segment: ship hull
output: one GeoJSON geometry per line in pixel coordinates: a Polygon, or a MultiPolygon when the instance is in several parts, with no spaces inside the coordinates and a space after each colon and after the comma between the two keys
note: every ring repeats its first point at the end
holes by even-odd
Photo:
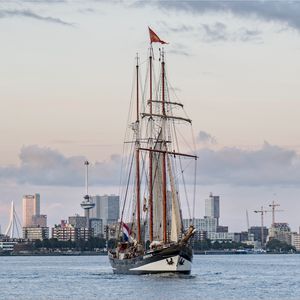
{"type": "Polygon", "coordinates": [[[193,251],[189,246],[183,245],[174,245],[169,247],[158,250],[153,251],[149,251],[142,255],[129,259],[121,259],[115,258],[110,253],[109,259],[112,266],[113,272],[117,274],[133,274],[140,275],[144,274],[167,273],[190,274],[192,265],[193,251]]]}

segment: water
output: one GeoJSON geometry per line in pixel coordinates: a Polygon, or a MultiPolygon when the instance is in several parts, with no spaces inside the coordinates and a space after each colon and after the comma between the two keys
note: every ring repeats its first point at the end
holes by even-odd
{"type": "Polygon", "coordinates": [[[192,275],[188,276],[175,276],[171,274],[159,275],[147,275],[137,276],[113,275],[107,257],[103,256],[31,257],[0,257],[0,299],[84,299],[116,299],[120,300],[139,299],[206,299],[273,299],[300,299],[300,255],[221,255],[217,256],[194,256],[192,275]]]}

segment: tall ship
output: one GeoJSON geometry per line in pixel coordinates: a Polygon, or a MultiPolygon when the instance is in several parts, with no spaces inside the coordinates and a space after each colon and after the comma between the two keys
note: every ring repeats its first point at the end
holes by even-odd
{"type": "Polygon", "coordinates": [[[191,225],[184,229],[182,219],[182,204],[188,213],[192,223],[191,207],[188,197],[193,200],[193,211],[195,206],[196,166],[197,158],[194,142],[191,147],[187,142],[189,131],[192,135],[191,120],[187,117],[182,104],[178,99],[168,80],[166,65],[166,53],[164,48],[167,43],[162,40],[149,27],[150,41],[147,61],[141,62],[137,55],[134,71],[134,79],[132,97],[124,145],[124,156],[122,166],[122,178],[121,185],[123,189],[121,194],[122,208],[115,247],[108,252],[110,262],[114,273],[123,274],[174,273],[190,274],[192,266],[193,254],[191,239],[195,232],[195,227],[191,225]],[[140,65],[146,66],[146,77],[142,78],[140,70],[140,65]],[[160,44],[154,57],[153,43],[160,44]],[[155,70],[157,64],[159,72],[155,70]],[[183,127],[180,131],[177,127],[183,127]],[[182,203],[185,198],[186,204],[182,203]]]}

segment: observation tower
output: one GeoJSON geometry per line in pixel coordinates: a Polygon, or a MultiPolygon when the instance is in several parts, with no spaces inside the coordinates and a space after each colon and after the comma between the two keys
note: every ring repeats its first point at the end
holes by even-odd
{"type": "Polygon", "coordinates": [[[85,185],[86,189],[86,193],[84,197],[83,196],[84,200],[81,202],[81,206],[84,210],[84,214],[86,218],[87,226],[85,227],[90,228],[90,221],[89,223],[90,215],[90,209],[92,209],[95,205],[95,203],[93,203],[90,201],[91,197],[89,196],[88,189],[88,170],[89,162],[87,161],[85,161],[84,164],[86,168],[85,185]]]}

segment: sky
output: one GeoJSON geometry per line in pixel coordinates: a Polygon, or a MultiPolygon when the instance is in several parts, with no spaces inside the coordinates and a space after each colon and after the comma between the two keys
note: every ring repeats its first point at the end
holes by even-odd
{"type": "MultiPolygon", "coordinates": [[[[260,216],[253,212],[262,206],[267,207],[274,199],[283,211],[276,215],[278,221],[289,223],[294,231],[298,231],[300,206],[300,133],[299,129],[300,19],[300,1],[85,1],[51,0],[6,1],[0,0],[0,29],[1,35],[0,80],[0,224],[3,232],[8,224],[10,201],[14,201],[19,215],[21,216],[21,199],[24,194],[41,193],[41,213],[47,214],[50,226],[75,213],[81,213],[80,203],[84,192],[84,175],[83,160],[88,159],[91,163],[91,194],[119,194],[119,173],[136,53],[140,55],[142,61],[146,59],[149,44],[148,25],[169,45],[165,46],[169,79],[193,123],[199,158],[197,180],[196,217],[204,216],[204,200],[212,192],[221,197],[221,224],[228,225],[230,231],[246,230],[246,210],[249,211],[250,225],[260,225],[260,216]]],[[[265,218],[266,226],[271,224],[271,212],[265,218]]]]}

